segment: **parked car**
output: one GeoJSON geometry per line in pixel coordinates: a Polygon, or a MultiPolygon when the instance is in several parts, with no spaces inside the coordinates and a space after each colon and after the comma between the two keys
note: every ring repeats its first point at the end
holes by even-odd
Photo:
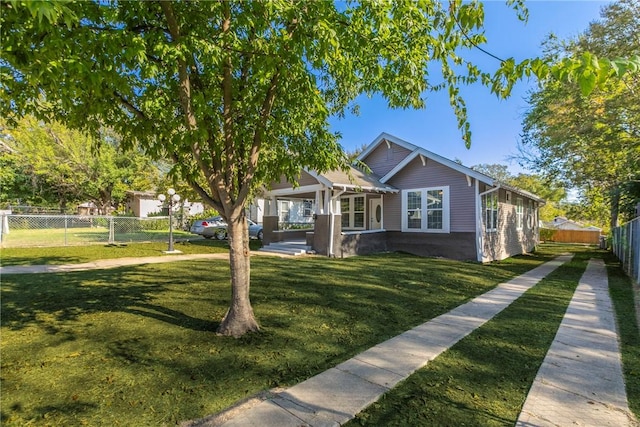
{"type": "Polygon", "coordinates": [[[209,239],[215,236],[211,233],[207,233],[207,235],[204,234],[205,230],[211,229],[214,230],[217,228],[222,227],[226,230],[226,223],[222,217],[218,216],[194,221],[190,228],[190,232],[196,234],[201,235],[209,239]]]}
{"type": "MultiPolygon", "coordinates": [[[[214,237],[219,240],[227,239],[227,225],[223,220],[223,223],[212,227],[205,227],[202,233],[203,237],[208,238],[214,237]]],[[[263,229],[262,225],[260,225],[248,219],[249,231],[249,237],[257,239],[262,241],[263,235],[263,229]]]]}

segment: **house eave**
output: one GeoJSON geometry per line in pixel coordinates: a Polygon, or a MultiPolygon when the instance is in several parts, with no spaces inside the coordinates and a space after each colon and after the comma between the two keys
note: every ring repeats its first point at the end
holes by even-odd
{"type": "Polygon", "coordinates": [[[424,158],[433,160],[467,176],[478,180],[492,186],[495,184],[493,179],[470,168],[466,167],[420,147],[416,147],[411,154],[410,154],[393,168],[393,169],[380,179],[380,182],[385,183],[407,166],[411,161],[420,156],[423,163],[423,165],[427,163],[424,160],[424,158]]]}

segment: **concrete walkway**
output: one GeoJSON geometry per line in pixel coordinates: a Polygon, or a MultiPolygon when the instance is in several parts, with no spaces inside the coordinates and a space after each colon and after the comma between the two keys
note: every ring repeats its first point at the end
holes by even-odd
{"type": "MultiPolygon", "coordinates": [[[[30,265],[8,266],[0,267],[0,275],[17,274],[44,273],[55,273],[115,268],[124,266],[152,264],[191,260],[212,259],[216,259],[229,260],[229,253],[214,253],[212,254],[167,254],[159,256],[147,257],[137,257],[106,259],[83,263],[56,265],[30,265]]],[[[266,256],[287,257],[287,255],[270,253],[261,253],[256,251],[252,251],[250,256],[266,256]]]]}
{"type": "Polygon", "coordinates": [[[603,260],[591,260],[576,290],[555,338],[537,375],[516,425],[521,427],[532,426],[547,426],[552,427],[572,425],[587,426],[638,426],[629,410],[626,396],[615,317],[608,289],[607,273],[603,260]]]}
{"type": "MultiPolygon", "coordinates": [[[[507,282],[453,310],[372,348],[337,366],[283,391],[270,393],[206,418],[182,423],[186,427],[244,427],[255,426],[266,427],[337,426],[351,419],[390,389],[499,313],[556,268],[571,259],[571,255],[563,255],[507,282]]],[[[581,279],[556,336],[531,389],[517,423],[518,427],[541,426],[640,426],[629,410],[624,385],[614,313],[609,295],[606,271],[602,260],[592,260],[581,279]]],[[[0,274],[50,273],[113,268],[123,266],[203,259],[228,259],[228,253],[215,254],[169,255],[155,257],[111,259],[79,264],[0,267],[0,274]]]]}
{"type": "Polygon", "coordinates": [[[162,263],[179,261],[205,259],[228,259],[228,253],[216,253],[214,254],[169,254],[161,256],[149,257],[137,257],[106,259],[83,263],[58,265],[38,265],[16,266],[8,266],[0,267],[0,275],[13,274],[48,273],[54,273],[80,271],[99,269],[107,269],[125,266],[162,263]]]}
{"type": "Polygon", "coordinates": [[[319,427],[338,426],[353,418],[358,413],[377,400],[380,396],[489,320],[562,264],[573,257],[565,254],[507,282],[453,310],[368,350],[341,364],[279,393],[271,394],[268,398],[199,420],[186,423],[182,426],[199,427],[223,426],[228,427],[293,427],[308,426],[319,427]]]}

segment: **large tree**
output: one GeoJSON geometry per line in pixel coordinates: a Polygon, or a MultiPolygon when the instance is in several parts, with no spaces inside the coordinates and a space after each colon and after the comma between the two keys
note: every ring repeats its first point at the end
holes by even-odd
{"type": "MultiPolygon", "coordinates": [[[[569,60],[554,68],[540,60],[504,60],[491,75],[464,60],[461,54],[484,43],[482,3],[401,0],[387,2],[275,1],[111,2],[99,1],[37,3],[16,1],[2,3],[2,110],[19,115],[32,112],[42,117],[56,117],[75,127],[91,129],[99,124],[112,127],[130,143],[141,145],[148,153],[173,160],[175,172],[189,183],[204,201],[216,209],[228,222],[232,293],[231,305],[217,331],[234,337],[259,328],[249,301],[249,248],[244,206],[258,186],[284,176],[294,182],[303,166],[321,171],[346,167],[347,159],[339,144],[339,136],[329,130],[328,118],[348,112],[358,95],[382,94],[393,108],[423,108],[428,90],[447,90],[466,145],[471,143],[465,105],[459,94],[459,85],[479,82],[503,98],[519,78],[533,73],[543,78],[570,68],[574,76],[608,76],[617,71],[606,61],[569,60]]],[[[523,17],[522,0],[508,0],[523,17]]]]}
{"type": "Polygon", "coordinates": [[[102,214],[107,214],[110,207],[117,206],[125,201],[127,190],[146,190],[153,187],[159,179],[159,172],[148,157],[134,151],[122,152],[118,146],[118,137],[104,128],[100,132],[99,142],[79,131],[71,129],[57,122],[45,123],[31,116],[24,116],[11,126],[2,126],[1,140],[7,152],[1,158],[11,162],[13,174],[3,196],[9,200],[24,197],[57,204],[63,213],[67,210],[69,204],[89,201],[94,203],[102,214]]]}
{"type": "MultiPolygon", "coordinates": [[[[584,200],[598,206],[603,199],[609,207],[611,228],[617,226],[620,207],[625,215],[632,212],[631,206],[640,201],[637,184],[640,179],[640,106],[639,98],[640,82],[640,71],[636,68],[619,80],[611,80],[599,87],[587,97],[576,87],[561,81],[550,80],[539,90],[530,95],[531,108],[525,116],[521,159],[524,165],[547,176],[563,180],[567,186],[580,189],[584,200]]],[[[551,58],[563,55],[590,52],[611,57],[638,55],[640,51],[640,3],[633,0],[623,0],[605,7],[602,12],[602,19],[591,24],[585,33],[576,38],[564,42],[551,38],[545,46],[551,58]]]]}

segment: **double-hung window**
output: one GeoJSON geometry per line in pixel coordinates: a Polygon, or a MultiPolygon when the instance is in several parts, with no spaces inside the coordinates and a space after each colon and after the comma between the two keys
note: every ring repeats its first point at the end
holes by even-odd
{"type": "Polygon", "coordinates": [[[351,196],[345,196],[340,198],[341,212],[341,221],[342,229],[365,229],[365,196],[353,195],[351,196]]]}
{"type": "Polygon", "coordinates": [[[516,227],[519,231],[523,229],[524,217],[524,210],[523,199],[521,198],[517,198],[516,201],[516,227]]]}
{"type": "Polygon", "coordinates": [[[437,187],[418,189],[403,190],[402,195],[402,231],[433,232],[447,233],[450,231],[449,194],[449,186],[437,187]]]}
{"type": "Polygon", "coordinates": [[[484,223],[485,227],[485,231],[489,232],[493,232],[497,231],[498,223],[498,198],[497,191],[492,192],[482,196],[483,216],[484,223]]]}

